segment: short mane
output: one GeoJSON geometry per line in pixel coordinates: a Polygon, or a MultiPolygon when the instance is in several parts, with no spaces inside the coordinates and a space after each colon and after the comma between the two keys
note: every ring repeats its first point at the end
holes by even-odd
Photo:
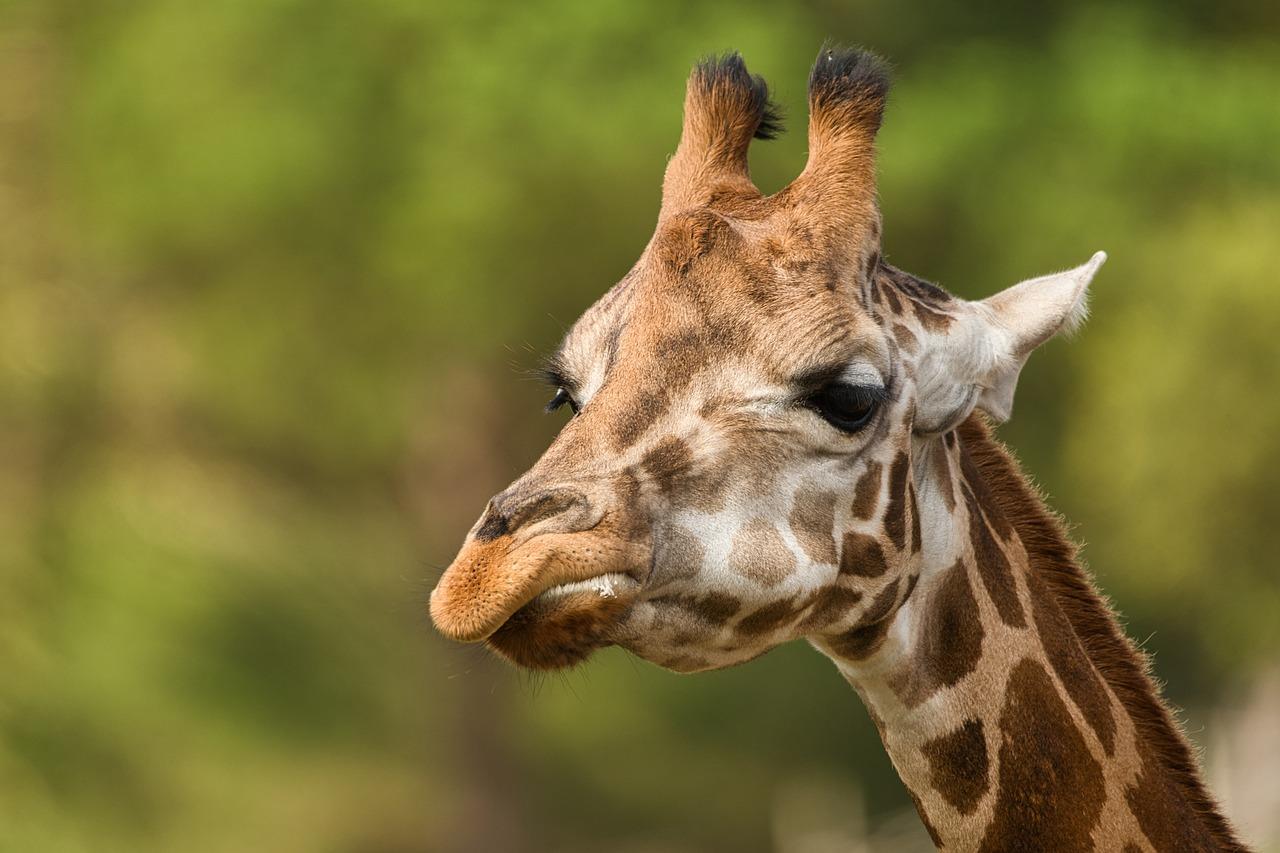
{"type": "Polygon", "coordinates": [[[1169,778],[1179,788],[1220,850],[1247,851],[1204,786],[1189,743],[1170,713],[1150,675],[1150,659],[1122,632],[1114,612],[1078,560],[1078,547],[1067,534],[1062,518],[1048,508],[1038,489],[1032,485],[1006,447],[993,436],[984,418],[975,412],[958,429],[961,442],[1003,513],[1011,521],[1029,556],[1031,568],[1043,578],[1093,663],[1129,714],[1138,733],[1169,778]]]}

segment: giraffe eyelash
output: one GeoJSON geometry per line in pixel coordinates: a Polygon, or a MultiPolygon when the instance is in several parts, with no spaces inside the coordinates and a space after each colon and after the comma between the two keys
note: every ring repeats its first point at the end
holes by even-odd
{"type": "Polygon", "coordinates": [[[544,406],[545,413],[551,413],[568,404],[575,416],[579,412],[579,406],[573,394],[572,385],[553,359],[541,367],[538,372],[540,379],[554,390],[553,398],[544,406]]]}
{"type": "Polygon", "coordinates": [[[560,386],[551,400],[546,405],[544,410],[548,413],[552,413],[567,404],[575,416],[579,413],[579,405],[565,387],[560,386]]]}
{"type": "Polygon", "coordinates": [[[801,401],[801,405],[813,411],[834,427],[846,433],[857,432],[870,423],[890,397],[888,390],[883,386],[834,381],[809,394],[801,401]]]}

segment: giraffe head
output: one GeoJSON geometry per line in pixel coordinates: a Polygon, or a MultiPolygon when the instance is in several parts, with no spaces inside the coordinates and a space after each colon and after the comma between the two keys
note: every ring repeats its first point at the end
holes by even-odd
{"type": "Polygon", "coordinates": [[[1033,348],[1083,318],[1086,285],[1104,256],[1070,271],[1021,283],[983,301],[967,302],[897,270],[882,261],[873,150],[889,84],[881,62],[863,51],[823,50],[809,79],[809,158],[803,173],[782,191],[764,198],[747,175],[748,143],[780,129],[764,83],[734,55],[700,64],[689,79],[680,144],[667,168],[656,232],[633,269],[578,320],[549,364],[554,406],[566,405],[574,414],[540,461],[492,499],[431,596],[432,620],[452,640],[482,642],[525,667],[551,668],[573,664],[600,646],[615,643],[665,667],[687,671],[737,664],[795,637],[857,636],[884,623],[911,592],[937,519],[922,517],[914,472],[929,464],[930,446],[976,409],[1007,419],[1019,370],[1033,348]]]}

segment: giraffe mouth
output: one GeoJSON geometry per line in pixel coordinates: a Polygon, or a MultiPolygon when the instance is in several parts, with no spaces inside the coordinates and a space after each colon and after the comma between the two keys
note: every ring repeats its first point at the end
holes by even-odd
{"type": "Polygon", "coordinates": [[[541,534],[522,542],[514,542],[510,534],[491,539],[470,537],[431,593],[429,607],[433,623],[448,638],[462,642],[483,642],[521,610],[531,613],[561,609],[561,602],[577,601],[582,595],[605,602],[626,597],[635,568],[648,564],[646,545],[592,530],[588,533],[541,534]]]}
{"type": "Polygon", "coordinates": [[[543,591],[518,609],[486,640],[486,644],[499,655],[523,667],[540,670],[552,670],[572,666],[584,660],[595,650],[612,644],[611,629],[627,615],[637,598],[642,585],[633,575],[623,572],[607,572],[591,578],[560,584],[543,591]]]}
{"type": "Polygon", "coordinates": [[[581,593],[593,592],[601,598],[610,599],[639,587],[639,583],[630,575],[622,572],[610,572],[587,579],[559,584],[544,591],[535,597],[527,606],[539,603],[546,605],[563,598],[581,593]]]}

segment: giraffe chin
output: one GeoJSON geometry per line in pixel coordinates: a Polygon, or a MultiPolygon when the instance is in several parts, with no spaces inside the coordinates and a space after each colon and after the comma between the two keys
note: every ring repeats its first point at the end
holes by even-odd
{"type": "Polygon", "coordinates": [[[585,660],[595,650],[612,644],[611,629],[625,618],[638,597],[639,584],[627,574],[612,573],[549,589],[519,609],[486,640],[486,645],[502,657],[521,667],[536,670],[553,670],[571,667],[585,660]]]}

